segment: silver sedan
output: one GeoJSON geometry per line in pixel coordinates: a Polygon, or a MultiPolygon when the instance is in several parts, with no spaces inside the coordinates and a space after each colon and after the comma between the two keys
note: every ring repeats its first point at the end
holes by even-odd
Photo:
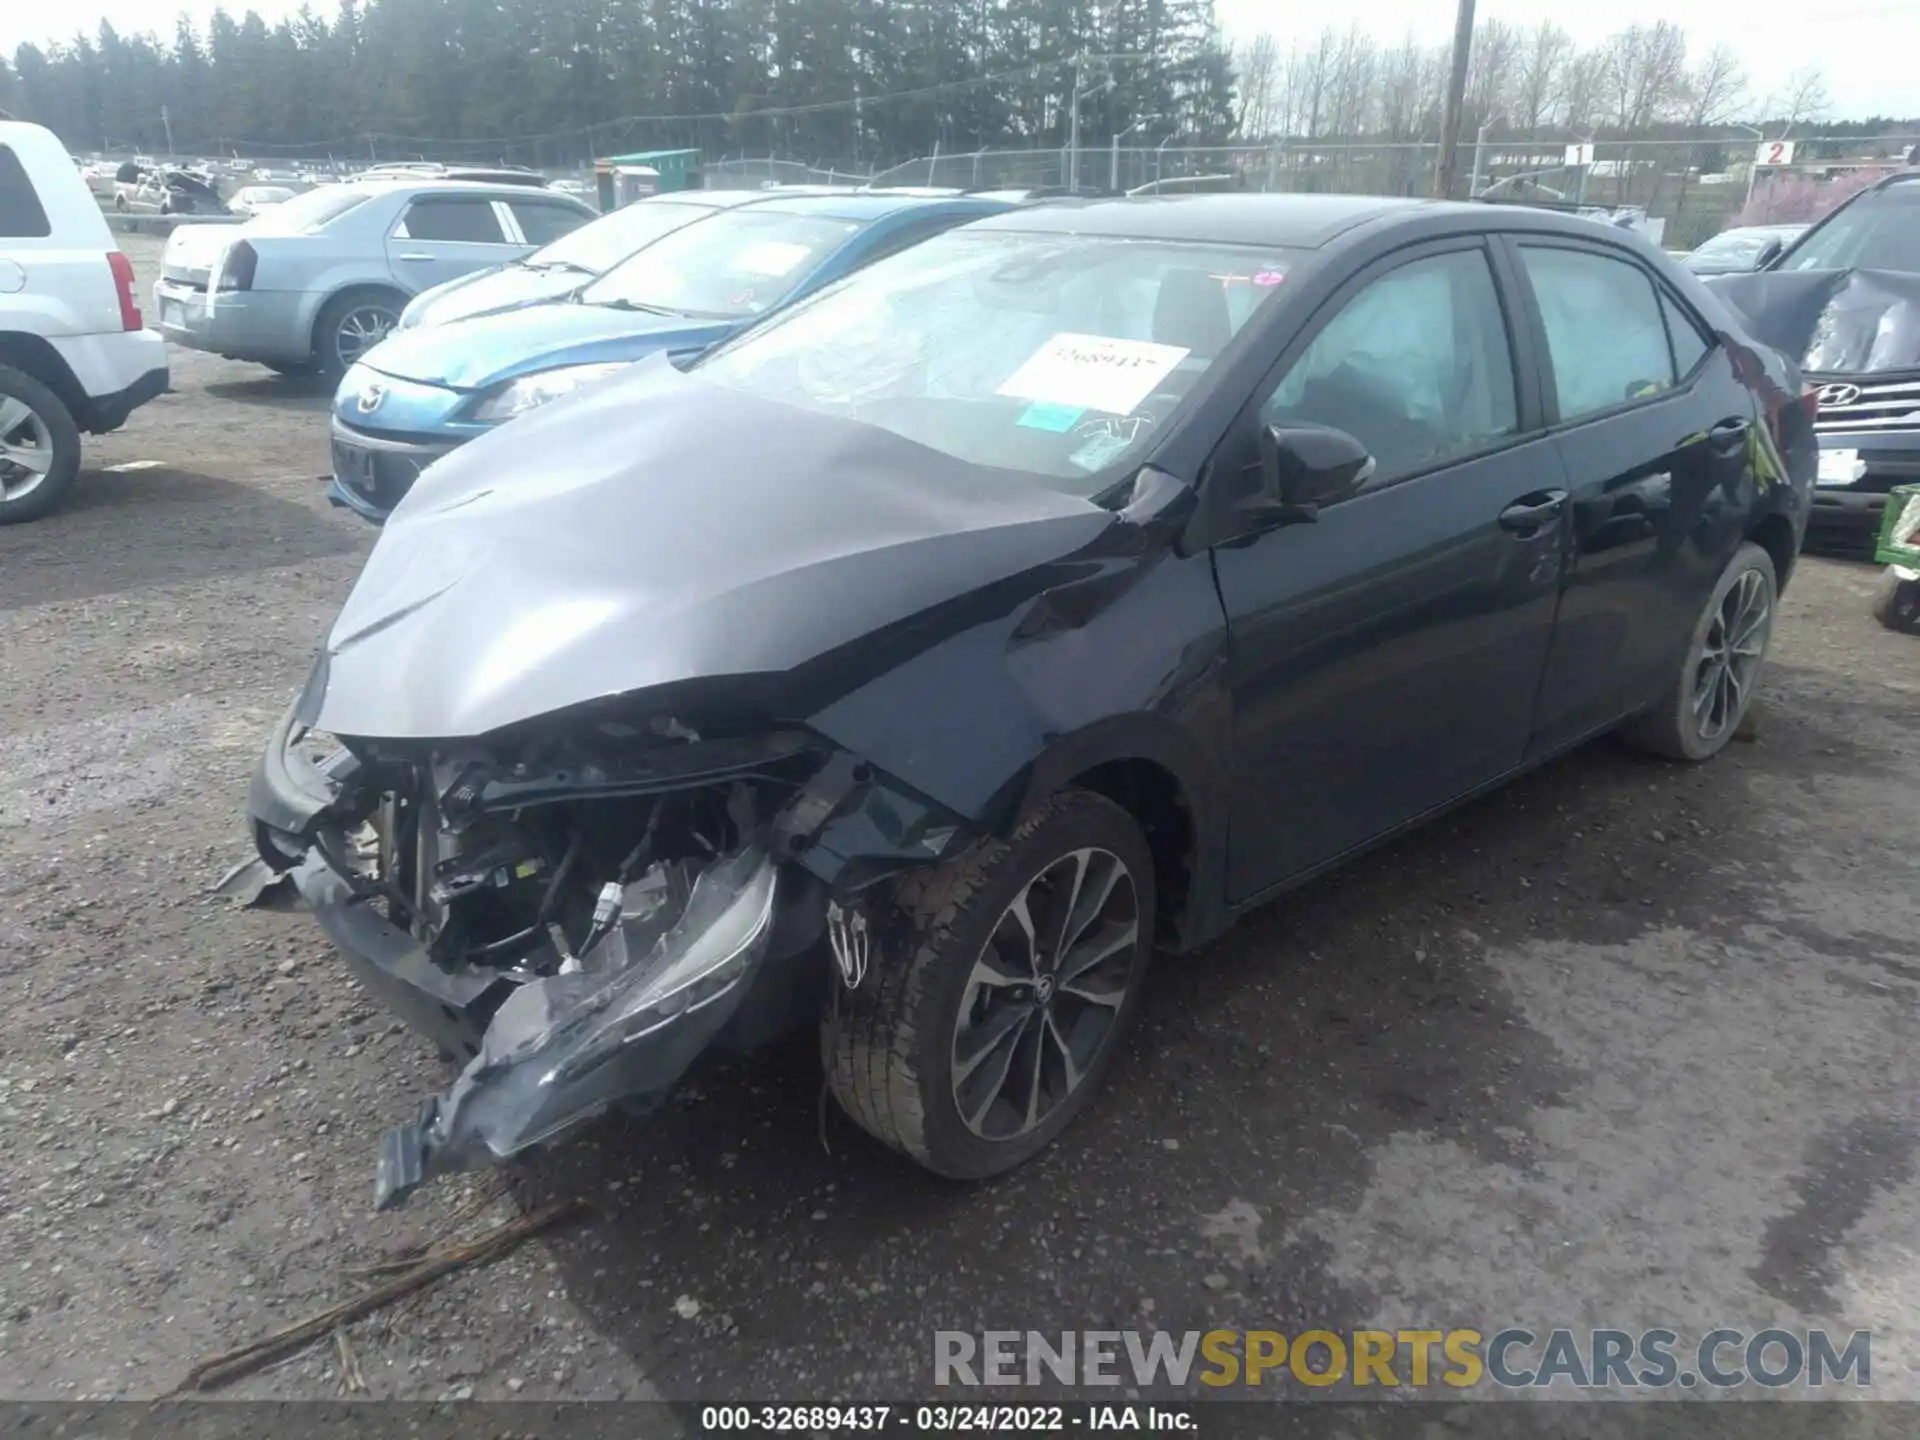
{"type": "Polygon", "coordinates": [[[239,225],[184,225],[171,234],[153,294],[153,322],[169,340],[191,348],[265,364],[281,372],[340,374],[389,332],[412,295],[467,273],[517,258],[594,218],[597,212],[576,199],[536,186],[414,180],[336,184],[297,196],[239,225]]]}

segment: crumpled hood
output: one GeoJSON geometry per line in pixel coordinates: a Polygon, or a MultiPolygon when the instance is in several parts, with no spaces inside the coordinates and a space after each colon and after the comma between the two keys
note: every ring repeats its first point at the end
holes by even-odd
{"type": "Polygon", "coordinates": [[[518,376],[564,365],[637,360],[659,350],[704,348],[730,332],[733,323],[665,316],[559,301],[460,321],[457,329],[437,326],[396,331],[366,355],[365,363],[390,376],[462,390],[483,389],[518,376]]]}
{"type": "Polygon", "coordinates": [[[461,276],[416,297],[417,312],[406,328],[429,327],[490,314],[501,313],[567,297],[594,278],[585,272],[557,266],[536,269],[517,264],[461,276]]]}
{"type": "Polygon", "coordinates": [[[1756,338],[1797,359],[1807,372],[1823,375],[1863,375],[1920,368],[1920,273],[1857,269],[1832,271],[1776,271],[1703,278],[1703,282],[1741,315],[1756,338]]]}
{"type": "Polygon", "coordinates": [[[391,738],[465,738],[604,696],[701,677],[781,673],[903,618],[1079,550],[1116,521],[1111,512],[1016,473],[974,466],[872,427],[757,399],[682,374],[662,358],[542,408],[467,445],[430,467],[390,518],[327,640],[326,685],[315,723],[334,734],[391,738]]]}

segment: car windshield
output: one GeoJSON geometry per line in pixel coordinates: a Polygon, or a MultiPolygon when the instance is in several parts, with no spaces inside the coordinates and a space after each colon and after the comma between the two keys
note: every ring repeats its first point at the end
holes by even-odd
{"type": "Polygon", "coordinates": [[[622,260],[669,233],[714,212],[708,207],[647,199],[598,218],[534,252],[522,263],[533,268],[553,267],[578,270],[600,276],[622,260]]]}
{"type": "Polygon", "coordinates": [[[1071,488],[1094,494],[1106,476],[1142,453],[1153,431],[1208,374],[1236,331],[1279,289],[1292,260],[1278,249],[996,231],[954,231],[880,262],[709,354],[695,372],[709,381],[806,409],[866,422],[962,460],[1078,482],[1071,488]]]}
{"type": "Polygon", "coordinates": [[[1842,208],[1804,236],[1800,243],[1786,254],[1779,268],[1787,270],[1877,269],[1920,273],[1920,183],[1908,182],[1865,195],[1842,208]]]}
{"type": "Polygon", "coordinates": [[[1774,231],[1744,230],[1727,232],[1713,237],[1702,244],[1688,258],[1689,263],[1703,263],[1728,267],[1753,266],[1770,241],[1779,238],[1774,231]]]}
{"type": "Polygon", "coordinates": [[[780,302],[823,258],[861,228],[860,222],[751,207],[718,214],[673,232],[618,264],[579,294],[581,302],[710,317],[736,318],[762,313],[780,302]]]}
{"type": "Polygon", "coordinates": [[[289,234],[312,233],[369,198],[367,192],[338,187],[327,187],[306,192],[274,206],[267,218],[274,232],[289,234]]]}

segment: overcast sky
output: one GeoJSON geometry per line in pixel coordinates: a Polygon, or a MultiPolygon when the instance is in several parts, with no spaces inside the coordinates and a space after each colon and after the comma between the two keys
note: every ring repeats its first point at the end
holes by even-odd
{"type": "MultiPolygon", "coordinates": [[[[1610,0],[1604,5],[1569,6],[1548,0],[1480,0],[1479,13],[1527,26],[1550,14],[1587,45],[1626,25],[1670,18],[1683,26],[1696,56],[1723,40],[1738,51],[1752,81],[1755,105],[1801,66],[1817,66],[1824,72],[1836,119],[1875,114],[1920,115],[1920,0],[1831,0],[1825,7],[1773,5],[1747,0],[1610,0]]],[[[28,0],[0,0],[15,11],[13,29],[20,39],[44,25],[43,39],[66,38],[79,28],[91,33],[104,17],[122,31],[153,30],[170,35],[182,0],[78,0],[36,11],[34,19],[19,27],[28,0]]],[[[1276,32],[1283,44],[1312,37],[1333,15],[1328,9],[1280,0],[1215,0],[1221,20],[1231,35],[1243,38],[1262,28],[1276,32]]],[[[1363,24],[1385,43],[1396,43],[1409,32],[1423,42],[1439,43],[1451,35],[1454,8],[1445,0],[1371,0],[1360,12],[1363,24]]],[[[255,0],[254,6],[270,23],[297,9],[300,0],[255,0]]],[[[200,0],[184,6],[203,22],[214,6],[200,0]]],[[[315,10],[330,15],[332,0],[315,0],[315,10]]],[[[228,8],[237,13],[248,8],[245,0],[229,0],[228,8]]]]}

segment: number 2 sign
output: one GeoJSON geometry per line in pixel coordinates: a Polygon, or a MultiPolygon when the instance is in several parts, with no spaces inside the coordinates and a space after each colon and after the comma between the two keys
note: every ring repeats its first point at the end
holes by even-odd
{"type": "Polygon", "coordinates": [[[1763,141],[1757,148],[1755,163],[1760,166],[1783,166],[1792,164],[1796,143],[1787,140],[1763,141]]]}

